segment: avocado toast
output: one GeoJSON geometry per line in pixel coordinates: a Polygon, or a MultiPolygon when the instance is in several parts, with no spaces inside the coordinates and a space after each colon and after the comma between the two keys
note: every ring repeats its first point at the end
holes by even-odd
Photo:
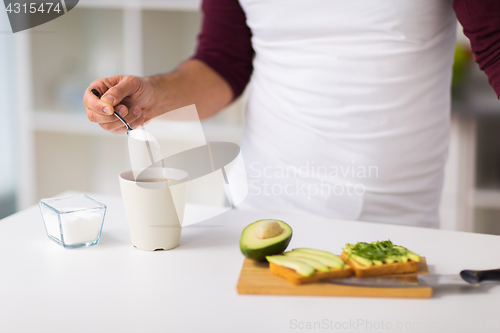
{"type": "Polygon", "coordinates": [[[300,248],[285,252],[292,237],[292,228],[283,221],[272,219],[266,219],[257,221],[249,225],[243,230],[240,240],[240,250],[247,258],[259,261],[267,259],[272,273],[285,278],[295,284],[309,283],[327,279],[348,277],[354,274],[359,277],[363,277],[417,272],[420,256],[404,247],[395,245],[389,240],[369,243],[361,242],[354,244],[346,244],[340,257],[330,252],[308,248],[300,248]]]}
{"type": "Polygon", "coordinates": [[[316,282],[325,279],[349,277],[353,274],[353,269],[342,261],[338,256],[328,252],[314,249],[302,248],[287,252],[280,255],[270,256],[266,257],[270,264],[270,269],[272,273],[287,279],[294,284],[302,284],[316,282]]]}
{"type": "Polygon", "coordinates": [[[418,263],[420,260],[420,256],[401,246],[395,245],[389,240],[384,241],[379,241],[370,243],[360,242],[356,244],[347,244],[340,257],[353,268],[357,277],[362,277],[386,275],[408,273],[412,273],[418,271],[418,263]]]}

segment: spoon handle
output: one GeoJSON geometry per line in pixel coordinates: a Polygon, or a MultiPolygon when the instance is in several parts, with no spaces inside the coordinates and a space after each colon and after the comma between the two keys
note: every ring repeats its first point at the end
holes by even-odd
{"type": "MultiPolygon", "coordinates": [[[[114,115],[126,126],[127,130],[128,131],[134,130],[130,127],[130,126],[118,113],[114,112],[114,115]]],[[[97,89],[92,89],[91,92],[93,94],[100,99],[101,99],[102,96],[97,89]]]]}

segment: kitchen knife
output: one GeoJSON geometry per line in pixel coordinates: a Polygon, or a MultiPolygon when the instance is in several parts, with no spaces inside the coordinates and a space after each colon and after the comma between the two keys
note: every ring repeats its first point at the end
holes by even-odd
{"type": "Polygon", "coordinates": [[[468,270],[461,271],[459,275],[412,275],[365,277],[355,277],[336,279],[323,280],[328,283],[372,287],[428,287],[451,286],[479,286],[481,282],[488,281],[496,281],[500,282],[500,269],[496,269],[492,270],[484,270],[480,271],[468,270]]]}

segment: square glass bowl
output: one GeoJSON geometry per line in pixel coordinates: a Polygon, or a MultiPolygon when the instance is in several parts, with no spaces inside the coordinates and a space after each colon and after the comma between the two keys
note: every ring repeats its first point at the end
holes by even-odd
{"type": "Polygon", "coordinates": [[[60,198],[43,199],[39,201],[39,205],[48,237],[60,245],[66,248],[75,248],[92,246],[99,242],[106,211],[105,205],[83,194],[68,197],[60,198]]]}

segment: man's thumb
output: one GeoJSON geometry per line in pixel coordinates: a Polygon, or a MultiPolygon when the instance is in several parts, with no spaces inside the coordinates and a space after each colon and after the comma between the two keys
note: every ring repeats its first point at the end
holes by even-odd
{"type": "Polygon", "coordinates": [[[131,80],[124,77],[119,83],[112,87],[108,89],[104,95],[102,96],[101,100],[112,105],[113,107],[120,103],[126,97],[131,95],[135,92],[136,88],[135,80],[131,80]]]}

